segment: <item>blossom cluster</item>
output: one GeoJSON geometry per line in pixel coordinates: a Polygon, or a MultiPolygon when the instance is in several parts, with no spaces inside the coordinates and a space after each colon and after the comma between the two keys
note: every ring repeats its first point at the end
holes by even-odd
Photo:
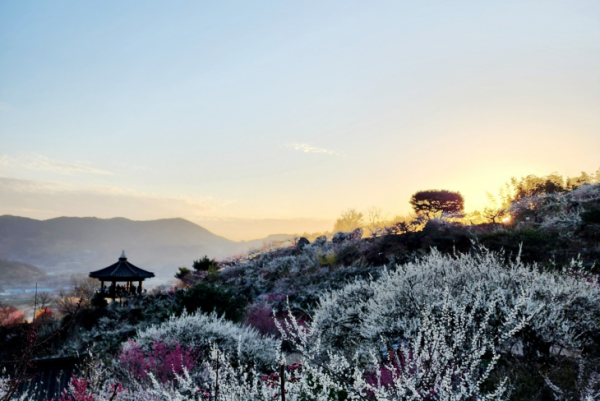
{"type": "Polygon", "coordinates": [[[10,326],[25,322],[24,312],[20,311],[14,306],[9,306],[4,308],[0,308],[0,326],[10,326]]]}
{"type": "Polygon", "coordinates": [[[148,350],[141,347],[141,346],[130,340],[127,347],[124,348],[120,356],[119,362],[137,378],[144,379],[152,372],[160,382],[165,383],[174,379],[174,375],[178,374],[181,375],[184,369],[191,370],[195,367],[198,356],[191,347],[187,347],[177,343],[170,344],[164,341],[156,341],[152,343],[148,350]]]}
{"type": "MultiPolygon", "coordinates": [[[[252,363],[261,369],[270,366],[276,355],[277,344],[275,340],[269,337],[263,337],[253,328],[246,326],[241,326],[218,316],[214,313],[207,315],[199,312],[192,314],[184,312],[180,317],[173,316],[167,321],[160,325],[154,325],[137,332],[136,338],[123,344],[121,352],[122,360],[128,361],[127,355],[137,354],[138,350],[152,350],[159,344],[168,344],[172,347],[177,344],[184,346],[186,350],[182,357],[186,360],[186,355],[194,355],[196,359],[201,359],[210,353],[211,346],[216,344],[222,351],[236,356],[236,363],[252,363]],[[240,342],[245,345],[238,354],[237,350],[240,342]]],[[[190,365],[184,366],[188,371],[192,370],[190,365]]]]}
{"type": "MultiPolygon", "coordinates": [[[[419,328],[419,319],[424,310],[431,309],[433,313],[441,313],[446,291],[450,292],[459,304],[466,308],[476,298],[486,305],[496,302],[494,316],[497,321],[504,319],[523,296],[528,296],[523,311],[531,319],[525,334],[514,339],[519,345],[534,352],[548,352],[552,346],[574,349],[582,347],[589,339],[588,333],[600,329],[600,288],[582,277],[561,272],[541,272],[536,266],[526,266],[518,260],[506,263],[502,256],[482,249],[479,254],[469,255],[445,256],[435,251],[418,262],[410,263],[385,271],[379,280],[359,280],[338,291],[333,291],[323,295],[320,306],[313,315],[314,328],[321,332],[322,340],[330,347],[352,353],[366,344],[373,345],[383,336],[393,342],[413,337],[419,328]]],[[[490,328],[495,331],[502,329],[498,323],[490,328]]]]}
{"type": "Polygon", "coordinates": [[[510,213],[515,216],[535,221],[540,223],[543,229],[556,232],[563,236],[572,237],[574,233],[582,224],[581,214],[592,205],[600,201],[600,183],[591,184],[587,183],[567,192],[543,193],[524,197],[512,203],[510,209],[510,213]]]}

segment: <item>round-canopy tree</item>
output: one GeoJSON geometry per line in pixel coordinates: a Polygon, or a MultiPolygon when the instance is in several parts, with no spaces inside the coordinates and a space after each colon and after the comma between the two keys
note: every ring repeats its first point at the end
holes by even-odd
{"type": "Polygon", "coordinates": [[[455,213],[462,212],[464,208],[464,198],[460,193],[446,190],[427,190],[425,191],[420,191],[413,194],[410,200],[410,203],[418,215],[430,217],[434,216],[437,213],[455,213]]]}
{"type": "Polygon", "coordinates": [[[364,223],[364,217],[362,213],[353,208],[350,208],[342,213],[334,225],[334,232],[348,232],[352,231],[357,228],[361,228],[364,223]]]}
{"type": "Polygon", "coordinates": [[[209,271],[214,270],[218,271],[218,263],[213,259],[209,259],[207,255],[206,254],[203,258],[196,260],[193,261],[193,268],[197,271],[209,271]]]}

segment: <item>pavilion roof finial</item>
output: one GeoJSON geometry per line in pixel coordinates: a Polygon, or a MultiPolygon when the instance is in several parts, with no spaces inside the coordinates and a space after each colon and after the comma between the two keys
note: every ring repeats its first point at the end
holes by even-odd
{"type": "Polygon", "coordinates": [[[121,255],[120,258],[121,259],[126,259],[125,251],[123,250],[121,255]]]}

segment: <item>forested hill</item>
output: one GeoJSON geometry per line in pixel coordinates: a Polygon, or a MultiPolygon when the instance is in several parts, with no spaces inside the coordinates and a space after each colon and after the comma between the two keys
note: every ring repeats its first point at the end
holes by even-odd
{"type": "Polygon", "coordinates": [[[0,281],[15,281],[37,279],[44,277],[47,274],[35,266],[25,263],[12,261],[0,258],[0,281]]]}
{"type": "Polygon", "coordinates": [[[262,240],[247,242],[235,242],[214,234],[204,228],[184,219],[178,218],[147,221],[135,221],[123,218],[102,219],[90,217],[85,218],[63,217],[46,220],[38,220],[15,216],[5,215],[0,217],[0,258],[32,264],[50,272],[87,272],[105,267],[116,261],[123,249],[132,263],[140,267],[152,270],[160,277],[171,278],[179,266],[191,266],[193,260],[205,255],[216,258],[224,257],[261,244],[262,240]]]}

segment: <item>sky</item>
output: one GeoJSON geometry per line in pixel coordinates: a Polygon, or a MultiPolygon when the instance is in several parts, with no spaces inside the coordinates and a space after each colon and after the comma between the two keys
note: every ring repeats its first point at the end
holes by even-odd
{"type": "Polygon", "coordinates": [[[234,241],[260,238],[270,234],[329,230],[342,209],[380,207],[387,216],[408,214],[410,195],[419,190],[441,188],[462,192],[468,211],[484,206],[487,191],[494,193],[511,177],[556,172],[570,176],[600,168],[600,1],[587,1],[284,1],[0,1],[0,213],[43,219],[64,216],[126,217],[137,220],[184,217],[234,241]]]}

